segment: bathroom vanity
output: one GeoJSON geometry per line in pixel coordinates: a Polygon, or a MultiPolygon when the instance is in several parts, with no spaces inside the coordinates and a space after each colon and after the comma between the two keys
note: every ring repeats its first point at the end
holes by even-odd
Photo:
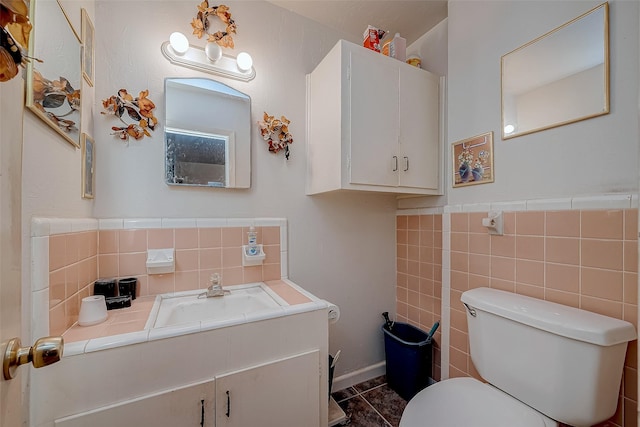
{"type": "Polygon", "coordinates": [[[139,331],[66,344],[62,360],[48,369],[31,371],[31,390],[30,425],[40,427],[121,426],[208,426],[327,426],[328,367],[328,304],[302,290],[293,283],[283,280],[278,285],[286,285],[304,295],[304,299],[291,303],[290,299],[274,297],[279,306],[256,310],[220,319],[189,320],[155,328],[155,321],[159,314],[159,306],[152,308],[146,328],[139,331]]]}

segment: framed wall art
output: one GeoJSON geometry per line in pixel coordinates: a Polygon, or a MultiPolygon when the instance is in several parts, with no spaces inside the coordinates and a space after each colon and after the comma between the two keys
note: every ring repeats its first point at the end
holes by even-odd
{"type": "Polygon", "coordinates": [[[94,199],[94,190],[95,176],[94,172],[95,164],[95,145],[94,140],[85,133],[82,133],[82,140],[81,148],[82,156],[82,198],[90,199],[94,199]]]}
{"type": "Polygon", "coordinates": [[[481,184],[494,182],[493,141],[493,131],[482,134],[456,142],[452,143],[452,155],[453,163],[452,167],[453,177],[453,187],[458,187],[477,184],[481,184]]]}
{"type": "Polygon", "coordinates": [[[88,84],[93,87],[94,83],[94,27],[88,15],[87,11],[83,8],[82,11],[81,27],[82,45],[82,71],[83,77],[88,84]]]}

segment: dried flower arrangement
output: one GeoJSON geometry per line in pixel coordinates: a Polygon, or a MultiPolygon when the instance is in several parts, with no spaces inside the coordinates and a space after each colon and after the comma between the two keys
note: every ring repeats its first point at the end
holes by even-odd
{"type": "Polygon", "coordinates": [[[263,139],[268,143],[270,152],[277,153],[281,150],[284,150],[286,159],[288,160],[290,155],[289,144],[293,143],[293,138],[288,129],[290,122],[285,116],[281,116],[281,118],[276,120],[274,116],[271,116],[264,112],[263,121],[258,122],[263,139]]]}
{"type": "Polygon", "coordinates": [[[34,69],[33,72],[33,105],[44,114],[63,131],[67,133],[78,130],[74,121],[62,118],[74,112],[80,110],[81,94],[79,89],[74,89],[66,78],[62,77],[58,80],[49,80],[43,77],[41,73],[34,69]],[[70,108],[69,111],[63,114],[56,114],[46,109],[55,109],[63,106],[66,102],[70,108]]]}
{"type": "Polygon", "coordinates": [[[200,40],[206,32],[208,36],[207,42],[215,42],[222,47],[234,48],[234,44],[231,33],[236,34],[236,25],[231,16],[228,6],[222,5],[210,7],[208,0],[204,0],[198,7],[198,12],[196,16],[192,21],[193,32],[200,40]],[[216,31],[214,34],[209,32],[210,23],[209,16],[214,16],[219,18],[226,26],[225,31],[216,31]]]}
{"type": "Polygon", "coordinates": [[[0,0],[0,82],[4,82],[10,80],[18,74],[18,68],[20,65],[24,66],[26,61],[26,57],[22,52],[20,46],[26,50],[29,43],[29,37],[32,27],[29,18],[29,10],[25,0],[0,0]]]}
{"type": "Polygon", "coordinates": [[[115,132],[111,134],[117,136],[124,141],[128,141],[131,136],[137,140],[142,139],[145,135],[150,137],[151,135],[148,130],[153,131],[159,120],[153,114],[152,110],[155,109],[155,104],[147,97],[150,91],[146,90],[140,92],[138,97],[135,98],[124,89],[120,89],[116,95],[102,101],[104,110],[101,114],[114,115],[118,117],[126,126],[119,127],[115,125],[111,128],[115,132]],[[125,111],[129,117],[138,122],[131,124],[126,123],[123,119],[125,111]]]}

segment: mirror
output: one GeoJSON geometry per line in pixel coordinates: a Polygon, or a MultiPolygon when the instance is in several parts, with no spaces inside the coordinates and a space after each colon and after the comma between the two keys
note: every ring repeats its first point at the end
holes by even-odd
{"type": "Polygon", "coordinates": [[[603,4],[502,57],[502,116],[503,140],[591,118],[609,113],[609,64],[608,41],[608,3],[603,4]]]}
{"type": "Polygon", "coordinates": [[[250,188],[251,104],[250,97],[226,85],[213,80],[200,78],[167,78],[165,82],[165,109],[166,113],[165,136],[165,182],[170,185],[179,185],[233,188],[250,188]]]}
{"type": "Polygon", "coordinates": [[[81,101],[80,92],[82,80],[81,73],[81,53],[80,40],[72,28],[62,7],[57,0],[31,0],[31,21],[34,25],[29,44],[29,56],[38,60],[30,59],[27,68],[27,92],[26,106],[75,147],[80,147],[81,101]]]}

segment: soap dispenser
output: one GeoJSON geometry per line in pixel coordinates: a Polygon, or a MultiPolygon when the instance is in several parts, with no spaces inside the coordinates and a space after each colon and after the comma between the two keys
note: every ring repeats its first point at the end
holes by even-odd
{"type": "Polygon", "coordinates": [[[252,256],[254,256],[258,254],[259,250],[257,243],[257,233],[254,226],[250,226],[250,228],[247,234],[248,238],[247,253],[247,255],[252,256]]]}

